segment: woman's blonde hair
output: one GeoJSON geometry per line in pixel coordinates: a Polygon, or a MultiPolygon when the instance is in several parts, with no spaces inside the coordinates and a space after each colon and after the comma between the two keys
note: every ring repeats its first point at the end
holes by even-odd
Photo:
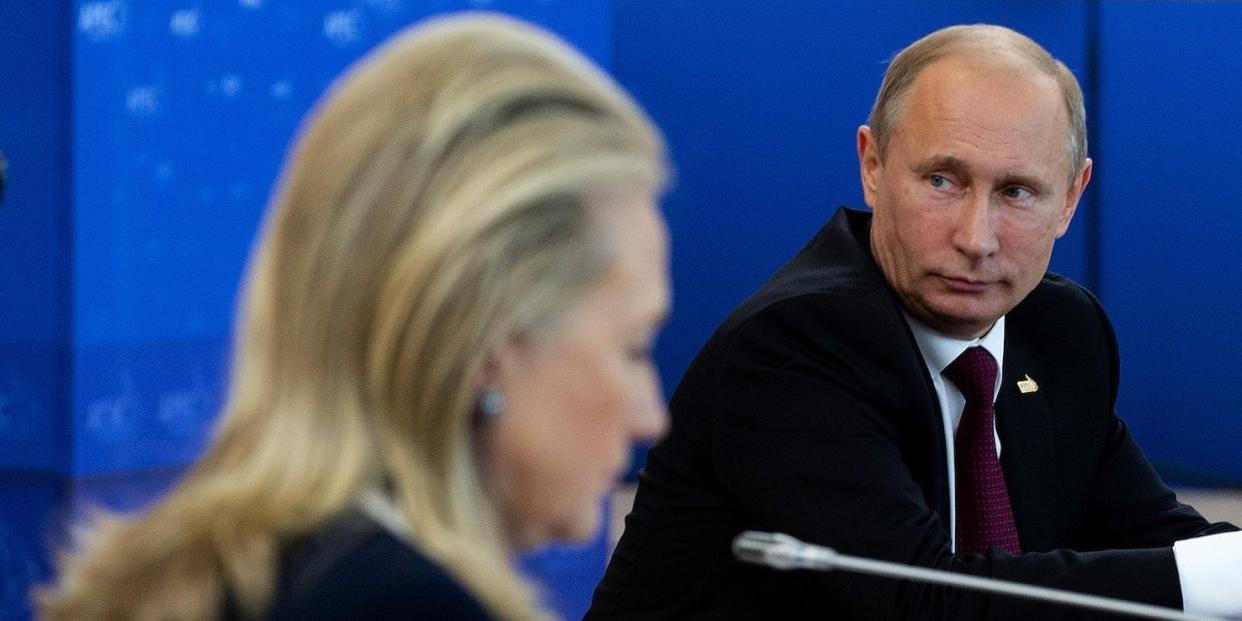
{"type": "Polygon", "coordinates": [[[515,572],[498,511],[489,501],[474,444],[477,378],[494,342],[515,331],[538,334],[602,276],[611,259],[596,219],[600,196],[619,191],[657,193],[665,179],[662,139],[632,100],[592,63],[546,32],[508,18],[483,13],[437,19],[401,32],[348,71],[317,106],[288,158],[251,265],[236,340],[230,391],[211,447],[166,499],[133,520],[101,516],[62,562],[60,581],[37,594],[42,618],[188,619],[216,617],[227,595],[246,616],[262,615],[272,601],[281,546],[319,528],[355,503],[361,489],[382,486],[408,521],[410,542],[443,565],[499,618],[536,618],[542,615],[527,586],[515,572]]]}

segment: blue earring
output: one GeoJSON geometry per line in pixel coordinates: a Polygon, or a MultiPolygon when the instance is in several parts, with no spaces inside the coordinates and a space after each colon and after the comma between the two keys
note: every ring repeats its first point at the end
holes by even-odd
{"type": "Polygon", "coordinates": [[[493,423],[502,415],[507,408],[507,400],[501,391],[494,387],[490,387],[483,390],[480,395],[477,406],[478,416],[480,422],[493,423]]]}

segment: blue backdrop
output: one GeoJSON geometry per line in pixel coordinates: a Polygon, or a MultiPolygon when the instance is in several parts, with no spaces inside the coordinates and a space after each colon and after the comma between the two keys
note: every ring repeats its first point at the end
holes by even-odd
{"type": "MultiPolygon", "coordinates": [[[[1242,217],[1229,190],[1241,164],[1242,4],[1102,1],[789,2],[629,0],[149,0],[50,1],[39,3],[0,2],[0,145],[10,161],[10,187],[0,221],[0,619],[27,617],[27,587],[48,575],[48,552],[66,518],[88,503],[137,508],[157,495],[201,449],[221,395],[237,283],[283,150],[299,120],[332,76],[389,33],[422,16],[467,7],[511,12],[558,31],[616,74],[667,132],[678,174],[664,205],[672,229],[675,310],[656,353],[669,389],[717,322],[806,240],[839,203],[861,206],[853,132],[865,118],[886,61],[900,47],[942,24],[985,21],[1011,25],[1040,41],[1074,70],[1086,89],[1096,173],[1075,222],[1054,253],[1053,267],[1098,291],[1115,320],[1123,355],[1120,410],[1150,455],[1176,480],[1225,484],[1241,480],[1238,362],[1242,332],[1233,328],[1242,277],[1242,217]]],[[[581,550],[556,549],[525,559],[527,568],[551,587],[552,599],[566,617],[579,616],[604,565],[603,539],[581,550]]]]}

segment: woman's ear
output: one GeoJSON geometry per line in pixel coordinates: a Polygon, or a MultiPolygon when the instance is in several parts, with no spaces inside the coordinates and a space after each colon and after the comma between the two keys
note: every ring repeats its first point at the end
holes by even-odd
{"type": "Polygon", "coordinates": [[[529,346],[529,338],[522,333],[510,332],[503,336],[495,339],[473,383],[476,392],[495,387],[502,387],[515,380],[518,375],[528,354],[529,346]]]}
{"type": "Polygon", "coordinates": [[[481,391],[490,386],[494,386],[499,382],[501,373],[500,370],[501,365],[494,347],[487,355],[483,362],[472,383],[472,387],[476,393],[481,391]]]}
{"type": "Polygon", "coordinates": [[[510,335],[496,340],[485,358],[472,384],[474,395],[476,424],[485,424],[489,426],[499,421],[508,409],[510,390],[521,390],[521,383],[527,379],[524,370],[528,362],[528,342],[520,336],[510,335]]]}

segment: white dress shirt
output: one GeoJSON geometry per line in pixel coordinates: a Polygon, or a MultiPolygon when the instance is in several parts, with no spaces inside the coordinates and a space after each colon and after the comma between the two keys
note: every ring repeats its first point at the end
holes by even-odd
{"type": "MultiPolygon", "coordinates": [[[[1185,611],[1194,614],[1242,619],[1242,531],[1213,535],[1176,542],[1173,547],[1185,611]]],[[[936,391],[944,422],[949,489],[949,528],[952,552],[956,552],[956,495],[954,438],[966,401],[957,387],[943,376],[944,369],[969,347],[978,345],[988,350],[998,362],[998,370],[994,397],[998,394],[1003,373],[1005,318],[1001,317],[987,334],[975,340],[954,339],[936,332],[909,315],[905,314],[936,391]]],[[[995,440],[999,457],[1001,447],[998,434],[995,440]]]]}

